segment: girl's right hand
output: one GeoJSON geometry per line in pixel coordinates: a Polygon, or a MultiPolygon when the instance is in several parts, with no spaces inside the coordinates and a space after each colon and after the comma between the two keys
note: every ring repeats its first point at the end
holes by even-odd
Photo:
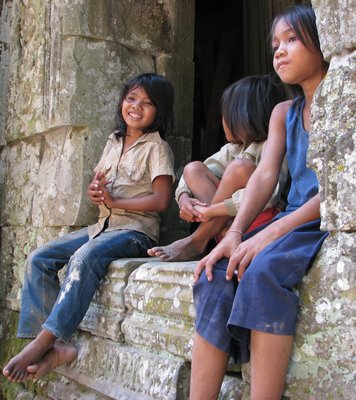
{"type": "Polygon", "coordinates": [[[98,205],[103,204],[103,203],[105,199],[103,195],[104,186],[110,182],[106,181],[105,176],[102,172],[98,171],[95,175],[92,181],[89,185],[87,191],[87,195],[89,199],[93,204],[98,205]]]}
{"type": "Polygon", "coordinates": [[[235,251],[239,246],[242,241],[242,237],[240,233],[236,232],[229,232],[209,254],[199,261],[195,269],[194,274],[194,282],[198,281],[200,275],[205,268],[206,272],[207,278],[210,282],[213,278],[212,270],[216,263],[221,259],[225,257],[230,258],[235,251]]]}
{"type": "Polygon", "coordinates": [[[198,205],[199,206],[207,206],[207,204],[200,201],[200,200],[193,198],[191,198],[188,196],[181,195],[180,199],[179,197],[180,218],[188,222],[195,222],[196,220],[200,215],[198,211],[194,209],[194,206],[198,205]]]}

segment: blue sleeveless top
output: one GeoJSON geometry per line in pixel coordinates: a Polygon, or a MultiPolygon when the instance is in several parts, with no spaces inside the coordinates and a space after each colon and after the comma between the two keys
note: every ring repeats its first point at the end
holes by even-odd
{"type": "Polygon", "coordinates": [[[288,111],[286,117],[286,154],[288,163],[288,167],[291,178],[291,185],[287,200],[286,212],[294,211],[305,203],[318,193],[318,181],[315,172],[306,166],[307,156],[307,152],[309,144],[309,133],[304,130],[303,121],[303,111],[305,100],[304,98],[298,101],[294,100],[292,106],[288,111]]]}

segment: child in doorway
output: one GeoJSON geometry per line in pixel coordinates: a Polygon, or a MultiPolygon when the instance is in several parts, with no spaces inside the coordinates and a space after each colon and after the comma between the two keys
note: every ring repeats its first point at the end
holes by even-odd
{"type": "MultiPolygon", "coordinates": [[[[268,126],[271,113],[275,105],[287,98],[284,88],[269,75],[246,77],[229,86],[224,92],[222,98],[222,122],[227,142],[220,150],[202,163],[198,161],[192,162],[186,166],[176,191],[176,200],[180,209],[180,217],[189,222],[202,222],[190,236],[174,242],[167,246],[157,247],[148,250],[148,255],[160,257],[164,261],[179,261],[195,259],[203,254],[210,240],[222,232],[231,217],[236,215],[246,184],[259,162],[268,132],[268,126]]],[[[252,223],[251,228],[257,227],[261,224],[270,220],[280,211],[279,203],[287,178],[288,170],[285,162],[278,181],[274,191],[260,216],[252,223]]]]}
{"type": "Polygon", "coordinates": [[[328,233],[320,230],[320,202],[316,174],[306,164],[310,125],[310,109],[313,96],[318,86],[326,74],[328,66],[321,53],[314,12],[310,6],[297,5],[278,15],[274,20],[271,31],[274,68],[283,82],[300,86],[304,95],[276,106],[271,116],[268,139],[260,162],[247,184],[246,190],[237,215],[223,240],[204,258],[197,265],[195,272],[194,298],[197,312],[195,337],[192,356],[191,399],[217,398],[230,354],[239,362],[246,362],[251,355],[251,399],[279,400],[283,394],[285,378],[292,348],[297,316],[298,298],[293,288],[300,282],[314,259],[328,233]],[[286,210],[278,215],[265,227],[244,235],[247,229],[266,204],[276,184],[285,154],[287,158],[291,181],[286,210]]]}
{"type": "Polygon", "coordinates": [[[124,86],[118,109],[116,130],[110,135],[100,161],[94,170],[95,176],[88,188],[88,197],[100,210],[99,220],[96,224],[56,239],[31,253],[27,259],[18,332],[19,338],[35,338],[3,368],[3,375],[10,381],[21,382],[31,378],[41,378],[58,366],[76,359],[77,349],[68,341],[84,317],[96,289],[105,275],[110,262],[120,258],[145,256],[147,250],[157,241],[159,232],[159,212],[166,210],[170,202],[174,177],[172,151],[163,138],[172,126],[174,88],[163,76],[148,72],[131,80],[124,86]],[[58,279],[58,271],[68,264],[66,276],[61,288],[58,279]]]}

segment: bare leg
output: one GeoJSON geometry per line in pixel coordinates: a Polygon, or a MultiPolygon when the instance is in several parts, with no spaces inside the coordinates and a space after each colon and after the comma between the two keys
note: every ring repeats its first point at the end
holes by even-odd
{"type": "MultiPolygon", "coordinates": [[[[228,215],[221,217],[216,217],[209,221],[201,223],[195,232],[189,236],[180,240],[174,242],[169,245],[156,247],[148,250],[148,255],[153,256],[160,257],[162,261],[184,261],[196,259],[202,255],[211,239],[221,232],[229,219],[228,215]]],[[[248,180],[255,169],[255,165],[249,160],[238,160],[231,163],[226,170],[219,186],[215,194],[212,199],[212,204],[218,203],[231,196],[236,191],[246,186],[248,180]]],[[[184,177],[188,183],[189,179],[185,174],[184,177]]],[[[191,179],[191,184],[196,183],[191,179]]],[[[198,182],[196,187],[199,187],[198,182]]]]}
{"type": "Polygon", "coordinates": [[[3,374],[9,381],[22,382],[30,378],[30,375],[27,369],[28,366],[39,361],[49,350],[54,344],[56,340],[55,336],[46,330],[42,330],[35,339],[25,346],[23,350],[16,356],[11,359],[7,365],[3,368],[3,374]]]}
{"type": "Polygon", "coordinates": [[[27,371],[36,379],[40,379],[52,371],[57,367],[63,364],[68,363],[74,360],[77,356],[78,352],[75,346],[67,344],[60,340],[57,340],[54,345],[45,355],[40,361],[34,364],[27,367],[27,371]]]}
{"type": "Polygon", "coordinates": [[[205,203],[210,204],[216,192],[218,186],[219,180],[215,176],[208,168],[203,162],[195,161],[188,164],[184,169],[184,173],[183,175],[186,183],[192,192],[194,198],[196,198],[205,203]]]}
{"type": "Polygon", "coordinates": [[[190,390],[190,400],[210,400],[217,399],[228,362],[228,354],[218,349],[196,333],[194,340],[192,359],[190,390]]]}
{"type": "Polygon", "coordinates": [[[251,400],[280,400],[283,394],[285,379],[293,344],[293,336],[271,334],[258,331],[251,331],[251,400]]]}
{"type": "Polygon", "coordinates": [[[230,217],[219,217],[207,222],[201,223],[195,232],[187,237],[176,241],[167,246],[155,247],[148,250],[148,255],[153,256],[160,257],[162,261],[184,261],[193,260],[199,258],[205,251],[209,241],[221,231],[230,217]]]}

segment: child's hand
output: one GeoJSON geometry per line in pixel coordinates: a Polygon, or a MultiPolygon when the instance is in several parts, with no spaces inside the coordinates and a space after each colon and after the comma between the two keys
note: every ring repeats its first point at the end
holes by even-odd
{"type": "Polygon", "coordinates": [[[180,218],[188,222],[195,222],[197,217],[199,217],[199,212],[193,207],[198,206],[203,206],[201,207],[207,206],[207,204],[202,202],[197,199],[182,195],[179,200],[180,216],[180,218]]]}
{"type": "Polygon", "coordinates": [[[115,208],[114,199],[111,195],[107,188],[105,186],[102,191],[103,202],[107,207],[111,208],[115,208]]]}
{"type": "Polygon", "coordinates": [[[92,181],[88,186],[87,195],[89,199],[93,204],[98,205],[103,203],[105,199],[104,195],[103,197],[103,192],[105,188],[105,185],[109,183],[109,181],[106,181],[105,175],[101,172],[97,172],[94,177],[92,181]]]}
{"type": "Polygon", "coordinates": [[[195,205],[194,208],[198,213],[198,216],[195,217],[195,222],[206,222],[210,220],[211,220],[210,211],[209,207],[207,206],[195,205]]]}
{"type": "Polygon", "coordinates": [[[273,223],[252,237],[246,240],[239,245],[233,253],[230,258],[226,274],[226,279],[230,280],[236,273],[237,270],[237,275],[239,282],[242,278],[244,273],[253,259],[255,258],[257,254],[261,251],[268,245],[274,241],[280,236],[274,228],[273,223]]]}
{"type": "Polygon", "coordinates": [[[194,281],[197,282],[201,273],[205,268],[206,272],[207,278],[210,282],[213,278],[212,270],[216,263],[221,259],[225,257],[230,258],[234,252],[239,246],[242,240],[241,234],[237,232],[231,232],[226,234],[219,244],[206,256],[198,262],[194,272],[194,281]]]}

